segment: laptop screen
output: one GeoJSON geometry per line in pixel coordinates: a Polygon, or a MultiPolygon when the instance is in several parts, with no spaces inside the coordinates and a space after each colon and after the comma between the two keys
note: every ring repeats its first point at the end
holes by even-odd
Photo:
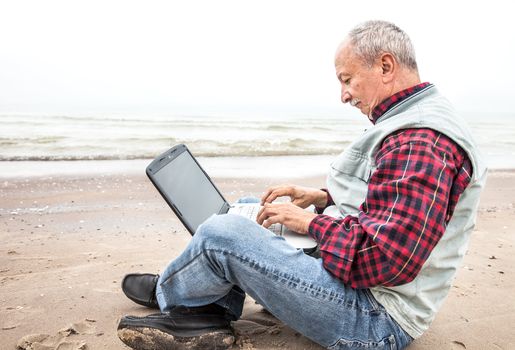
{"type": "Polygon", "coordinates": [[[192,157],[189,152],[184,151],[170,162],[156,172],[153,176],[153,180],[160,189],[161,193],[166,197],[168,202],[173,204],[182,215],[182,219],[186,221],[194,233],[197,227],[213,214],[218,214],[226,202],[197,163],[192,157]]]}

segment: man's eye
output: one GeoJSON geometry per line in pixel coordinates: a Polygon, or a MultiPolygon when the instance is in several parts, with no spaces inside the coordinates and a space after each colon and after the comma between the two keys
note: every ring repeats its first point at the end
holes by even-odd
{"type": "Polygon", "coordinates": [[[349,78],[345,80],[344,83],[344,84],[348,85],[350,82],[350,78],[349,78]]]}

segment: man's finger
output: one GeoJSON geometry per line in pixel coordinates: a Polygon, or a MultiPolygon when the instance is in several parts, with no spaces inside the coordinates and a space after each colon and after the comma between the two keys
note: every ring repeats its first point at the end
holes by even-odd
{"type": "Polygon", "coordinates": [[[275,188],[268,188],[266,192],[261,198],[261,205],[263,205],[266,201],[266,200],[270,194],[274,189],[275,188]]]}
{"type": "Polygon", "coordinates": [[[267,203],[271,203],[277,199],[278,197],[287,196],[291,196],[292,194],[291,188],[283,186],[279,187],[277,187],[272,189],[268,194],[267,192],[267,197],[263,196],[262,203],[262,204],[267,203]]]}
{"type": "Polygon", "coordinates": [[[281,195],[278,195],[276,191],[274,191],[268,195],[264,202],[265,203],[272,203],[276,198],[280,196],[281,195]]]}
{"type": "Polygon", "coordinates": [[[269,216],[266,220],[263,221],[262,226],[268,229],[271,225],[281,222],[281,216],[279,215],[269,216]]]}
{"type": "Polygon", "coordinates": [[[265,220],[270,216],[274,214],[272,209],[275,205],[276,204],[266,203],[261,207],[261,208],[257,215],[256,219],[257,223],[261,225],[263,222],[265,220]]]}
{"type": "MultiPolygon", "coordinates": [[[[264,220],[270,220],[270,218],[276,217],[281,211],[283,204],[282,204],[265,203],[258,213],[256,220],[258,224],[263,225],[264,220]]],[[[276,219],[273,220],[277,220],[277,217],[276,219]]],[[[278,221],[273,222],[274,223],[278,221]]]]}
{"type": "Polygon", "coordinates": [[[256,222],[261,225],[266,218],[264,215],[265,207],[266,206],[262,206],[259,211],[256,217],[256,222]]]}
{"type": "Polygon", "coordinates": [[[275,194],[276,191],[280,190],[281,186],[276,186],[268,189],[265,195],[262,196],[261,201],[261,205],[263,205],[265,203],[270,203],[274,201],[278,196],[276,195],[275,194]]]}

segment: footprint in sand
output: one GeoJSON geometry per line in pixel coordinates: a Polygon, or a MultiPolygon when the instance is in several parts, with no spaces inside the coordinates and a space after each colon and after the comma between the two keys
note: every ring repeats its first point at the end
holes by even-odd
{"type": "Polygon", "coordinates": [[[463,342],[454,340],[456,341],[452,341],[451,344],[452,349],[458,350],[465,349],[467,348],[465,344],[463,342]]]}
{"type": "Polygon", "coordinates": [[[17,349],[24,350],[86,350],[86,342],[82,340],[74,340],[69,338],[75,335],[92,334],[95,332],[94,320],[87,319],[78,323],[74,323],[58,331],[56,335],[40,334],[36,334],[26,335],[18,341],[17,349]]]}

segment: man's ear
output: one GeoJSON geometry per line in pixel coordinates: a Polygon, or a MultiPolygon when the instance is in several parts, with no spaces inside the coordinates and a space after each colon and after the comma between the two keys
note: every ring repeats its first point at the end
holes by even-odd
{"type": "Polygon", "coordinates": [[[381,70],[383,81],[383,82],[387,83],[392,81],[397,67],[397,64],[392,54],[388,53],[383,53],[381,56],[381,70]]]}

